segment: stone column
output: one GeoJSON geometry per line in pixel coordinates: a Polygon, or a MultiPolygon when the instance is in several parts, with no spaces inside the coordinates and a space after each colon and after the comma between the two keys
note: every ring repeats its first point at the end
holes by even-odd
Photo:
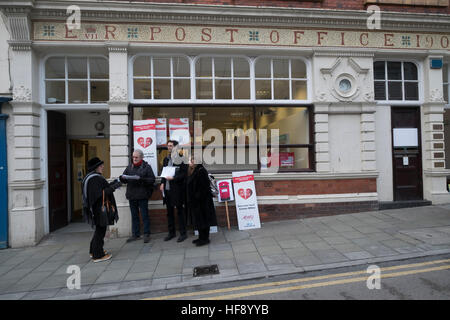
{"type": "Polygon", "coordinates": [[[328,103],[323,103],[318,102],[314,104],[314,130],[315,134],[314,138],[315,144],[316,170],[318,172],[330,172],[329,140],[328,133],[329,129],[328,122],[328,103]]]}
{"type": "Polygon", "coordinates": [[[443,98],[442,85],[443,80],[442,75],[442,69],[430,69],[430,59],[442,59],[442,56],[429,56],[424,61],[424,103],[421,109],[422,140],[423,168],[423,180],[424,198],[433,202],[433,204],[446,203],[450,202],[450,194],[447,190],[446,181],[449,170],[445,170],[445,158],[444,131],[443,118],[445,102],[443,98]]]}
{"type": "MultiPolygon", "coordinates": [[[[113,44],[107,44],[109,55],[110,93],[109,105],[110,123],[110,149],[111,171],[111,178],[116,178],[122,174],[129,162],[129,122],[128,99],[128,55],[127,51],[128,43],[115,43],[113,44]]],[[[115,196],[118,207],[119,215],[119,220],[117,224],[110,227],[110,234],[121,237],[131,235],[131,218],[128,201],[125,196],[126,184],[119,189],[115,191],[115,196]]]]}
{"type": "Polygon", "coordinates": [[[14,124],[13,135],[13,161],[10,165],[9,185],[11,197],[10,198],[11,208],[9,217],[10,225],[10,246],[14,248],[37,244],[45,234],[44,222],[44,208],[42,203],[44,182],[41,178],[40,137],[40,120],[41,108],[37,101],[36,79],[29,76],[37,73],[37,69],[30,42],[23,41],[17,42],[11,40],[10,45],[12,49],[11,73],[13,78],[13,99],[10,103],[12,107],[12,119],[14,124]]]}

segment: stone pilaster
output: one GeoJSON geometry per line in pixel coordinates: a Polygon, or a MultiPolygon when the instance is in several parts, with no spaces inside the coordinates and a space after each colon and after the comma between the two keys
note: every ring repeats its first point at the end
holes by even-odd
{"type": "Polygon", "coordinates": [[[361,114],[361,151],[362,171],[376,171],[376,153],[375,130],[375,105],[366,104],[362,107],[361,114]]]}
{"type": "Polygon", "coordinates": [[[329,119],[328,110],[328,104],[315,103],[314,118],[314,136],[315,146],[316,168],[316,172],[330,172],[330,166],[329,143],[329,138],[328,134],[329,130],[328,117],[329,119]]]}
{"type": "MultiPolygon", "coordinates": [[[[110,119],[110,149],[111,171],[111,178],[116,178],[122,174],[129,162],[129,122],[128,99],[128,62],[127,43],[115,43],[114,45],[107,44],[109,55],[110,89],[109,109],[110,119]]],[[[115,191],[115,196],[119,212],[119,220],[117,224],[110,227],[110,233],[119,236],[127,236],[131,234],[131,217],[128,202],[125,197],[126,185],[115,191]]]]}

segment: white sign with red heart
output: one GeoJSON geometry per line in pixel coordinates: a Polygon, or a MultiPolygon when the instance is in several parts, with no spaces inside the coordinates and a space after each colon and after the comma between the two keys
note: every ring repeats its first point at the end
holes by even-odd
{"type": "Polygon", "coordinates": [[[245,171],[241,172],[233,172],[232,174],[237,213],[239,230],[253,229],[261,227],[258,207],[256,193],[253,171],[245,171]]]}
{"type": "Polygon", "coordinates": [[[134,150],[139,149],[144,153],[144,160],[150,164],[156,177],[157,174],[157,165],[156,140],[156,119],[149,119],[145,120],[133,120],[134,144],[134,150]]]}

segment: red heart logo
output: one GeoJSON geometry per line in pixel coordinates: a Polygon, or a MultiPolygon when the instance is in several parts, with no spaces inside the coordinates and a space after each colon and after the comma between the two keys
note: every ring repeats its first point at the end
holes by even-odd
{"type": "Polygon", "coordinates": [[[139,145],[145,149],[146,148],[152,144],[153,140],[149,137],[147,137],[144,143],[144,139],[143,137],[139,137],[137,141],[139,145]]]}
{"type": "Polygon", "coordinates": [[[243,198],[245,200],[249,198],[252,194],[252,190],[249,188],[245,189],[245,190],[241,188],[241,189],[238,190],[238,192],[239,196],[243,198]]]}

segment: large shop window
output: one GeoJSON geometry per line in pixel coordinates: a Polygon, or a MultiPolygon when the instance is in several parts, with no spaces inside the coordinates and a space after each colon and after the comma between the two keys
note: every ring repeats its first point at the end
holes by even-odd
{"type": "Polygon", "coordinates": [[[160,123],[167,123],[162,131],[157,130],[158,135],[164,134],[163,138],[157,136],[158,168],[161,169],[163,159],[167,154],[166,142],[170,137],[173,128],[171,123],[176,123],[179,118],[188,118],[191,145],[194,146],[194,120],[198,125],[201,120],[201,133],[196,132],[195,138],[202,137],[203,159],[208,170],[215,172],[229,172],[241,170],[253,170],[257,172],[265,165],[271,165],[271,129],[279,129],[279,171],[314,171],[313,158],[314,157],[312,135],[310,130],[312,117],[310,107],[262,106],[251,106],[247,105],[231,106],[220,105],[212,107],[195,106],[191,107],[133,107],[133,120],[158,119],[160,123]],[[261,129],[266,129],[268,157],[260,157],[259,148],[260,143],[259,136],[261,129]],[[208,156],[215,159],[215,163],[209,163],[205,161],[208,156]],[[232,144],[233,148],[227,148],[227,144],[232,144]]]}
{"type": "Polygon", "coordinates": [[[419,100],[419,89],[418,72],[417,67],[414,63],[410,62],[382,61],[376,61],[374,64],[374,76],[375,100],[402,101],[415,101],[419,100]]]}
{"type": "Polygon", "coordinates": [[[93,104],[106,103],[109,99],[109,63],[107,59],[102,57],[51,57],[45,61],[45,103],[50,104],[93,104]]]}

